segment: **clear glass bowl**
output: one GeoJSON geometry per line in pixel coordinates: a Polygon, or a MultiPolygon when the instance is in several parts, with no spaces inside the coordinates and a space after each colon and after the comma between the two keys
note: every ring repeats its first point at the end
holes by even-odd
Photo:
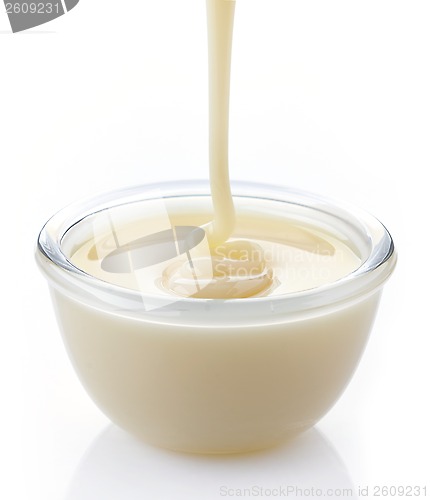
{"type": "Polygon", "coordinates": [[[209,183],[201,181],[180,181],[129,188],[106,194],[71,205],[53,216],[42,229],[37,244],[37,261],[50,286],[55,309],[66,347],[80,379],[95,402],[118,425],[152,443],[172,449],[202,453],[230,453],[247,451],[271,446],[312,426],[330,409],[350,380],[364,349],[376,312],[383,285],[394,269],[396,258],[392,238],[384,226],[372,216],[356,208],[305,192],[260,184],[232,183],[232,191],[238,210],[272,213],[298,224],[314,226],[336,236],[354,250],[361,263],[353,272],[333,282],[307,290],[272,296],[230,300],[183,297],[172,298],[162,293],[147,294],[98,279],[77,268],[71,261],[72,253],[94,235],[94,217],[100,214],[113,213],[130,222],[138,219],[146,203],[155,199],[176,207],[196,202],[210,210],[209,183]]]}

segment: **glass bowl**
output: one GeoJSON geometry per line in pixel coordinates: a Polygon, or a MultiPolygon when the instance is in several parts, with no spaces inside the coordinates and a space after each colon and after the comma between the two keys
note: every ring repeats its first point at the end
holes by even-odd
{"type": "MultiPolygon", "coordinates": [[[[205,299],[179,296],[123,286],[88,274],[73,263],[73,254],[113,223],[150,225],[154,205],[164,211],[167,232],[170,215],[190,209],[200,211],[196,227],[211,219],[210,185],[203,181],[180,181],[134,187],[105,194],[76,203],[60,211],[47,222],[39,235],[36,253],[37,262],[49,285],[56,314],[66,348],[79,378],[96,404],[113,422],[150,443],[171,449],[199,453],[235,453],[270,447],[311,427],[331,408],[347,385],[361,357],[376,314],[383,286],[395,267],[396,255],[391,235],[378,220],[360,209],[301,191],[260,184],[233,182],[232,190],[238,215],[275,217],[287,226],[312,227],[333,236],[351,249],[359,260],[358,266],[344,276],[312,288],[267,296],[239,299],[205,299]]],[[[158,252],[161,261],[170,257],[158,252]]]]}

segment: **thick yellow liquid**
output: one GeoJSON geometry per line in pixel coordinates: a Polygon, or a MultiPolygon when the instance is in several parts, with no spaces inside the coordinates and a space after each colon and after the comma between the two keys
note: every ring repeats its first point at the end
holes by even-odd
{"type": "Polygon", "coordinates": [[[251,451],[271,446],[312,426],[326,413],[342,392],[352,375],[363,351],[376,311],[380,294],[379,289],[323,307],[284,311],[292,293],[324,286],[348,275],[361,265],[360,255],[341,231],[305,215],[288,213],[287,204],[266,199],[231,198],[228,171],[228,107],[230,59],[234,4],[231,0],[207,0],[208,12],[210,74],[210,167],[212,208],[207,197],[194,196],[142,201],[105,210],[85,218],[70,228],[61,243],[73,264],[90,275],[112,284],[142,292],[142,301],[122,303],[122,291],[107,287],[101,292],[85,286],[76,293],[72,284],[66,292],[56,286],[50,287],[65,344],[76,370],[89,393],[101,409],[121,427],[159,446],[196,453],[230,453],[251,451]],[[182,297],[236,299],[228,302],[184,300],[182,297]],[[162,295],[162,307],[154,310],[149,296],[162,295]],[[285,300],[258,300],[263,296],[287,295],[285,300]],[[166,299],[171,297],[174,307],[165,307],[166,299]],[[262,314],[259,305],[267,306],[262,314]]]}
{"type": "Polygon", "coordinates": [[[235,1],[225,0],[207,0],[208,48],[209,78],[209,156],[211,191],[214,214],[212,223],[208,227],[209,240],[212,247],[225,242],[230,236],[233,230],[235,222],[235,211],[230,188],[229,169],[229,111],[230,89],[230,71],[235,5],[235,1]]]}
{"type": "Polygon", "coordinates": [[[278,295],[311,289],[340,279],[355,270],[361,264],[356,252],[343,241],[341,235],[334,235],[321,228],[294,221],[283,214],[276,216],[270,210],[265,212],[258,203],[252,208],[246,200],[238,201],[232,240],[211,249],[206,233],[187,251],[182,251],[173,234],[167,242],[157,235],[163,235],[172,228],[190,227],[197,228],[204,227],[211,218],[210,208],[202,201],[194,200],[190,197],[180,202],[165,204],[156,200],[144,202],[139,209],[146,214],[145,218],[131,221],[126,208],[97,215],[87,221],[88,230],[83,243],[77,245],[70,259],[75,266],[102,280],[147,294],[171,294],[175,296],[202,298],[244,298],[256,296],[278,295]]]}

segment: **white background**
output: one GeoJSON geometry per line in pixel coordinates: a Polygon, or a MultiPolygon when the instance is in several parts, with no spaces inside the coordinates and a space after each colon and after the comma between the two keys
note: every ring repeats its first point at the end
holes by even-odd
{"type": "Polygon", "coordinates": [[[64,205],[86,195],[136,183],[207,176],[207,100],[205,0],[83,0],[69,14],[25,33],[11,34],[6,14],[0,13],[0,113],[2,326],[0,340],[0,499],[56,500],[219,499],[224,487],[241,488],[257,486],[274,489],[288,485],[358,489],[369,485],[369,498],[374,485],[425,485],[430,497],[429,434],[430,329],[429,324],[429,222],[430,52],[430,3],[426,0],[362,0],[358,2],[326,0],[238,0],[233,60],[231,126],[231,177],[294,186],[357,203],[379,217],[392,232],[399,252],[399,265],[386,287],[378,318],[362,363],[343,397],[316,428],[288,446],[246,457],[220,458],[189,457],[155,449],[134,440],[108,422],[83,391],[65,354],[56,325],[46,285],[35,264],[33,254],[37,234],[45,220],[64,205]]]}

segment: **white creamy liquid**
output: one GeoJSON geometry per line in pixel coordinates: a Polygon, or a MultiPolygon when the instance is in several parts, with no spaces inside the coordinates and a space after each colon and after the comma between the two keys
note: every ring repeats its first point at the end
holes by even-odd
{"type": "Polygon", "coordinates": [[[207,6],[208,41],[209,83],[209,155],[211,190],[214,213],[214,218],[209,231],[209,238],[212,246],[226,241],[233,231],[235,220],[235,211],[230,188],[228,151],[229,123],[230,75],[235,2],[231,0],[206,0],[207,6]]]}
{"type": "Polygon", "coordinates": [[[114,291],[108,288],[99,296],[94,291],[52,288],[53,299],[69,355],[83,383],[99,407],[117,424],[148,441],[163,447],[201,453],[241,452],[268,447],[313,425],[336,401],[352,375],[361,355],[377,309],[379,291],[315,309],[286,313],[278,311],[275,301],[268,301],[266,313],[250,319],[250,301],[262,305],[261,295],[284,295],[325,285],[346,276],[360,265],[360,259],[347,237],[332,228],[289,216],[280,204],[266,208],[268,200],[236,199],[232,204],[228,173],[228,111],[230,58],[234,3],[230,0],[207,0],[209,37],[210,81],[210,165],[213,211],[207,199],[168,199],[162,207],[154,201],[141,202],[141,210],[129,213],[127,207],[117,208],[85,219],[70,229],[63,242],[74,265],[101,280],[152,295],[177,298],[172,311],[148,311],[146,300],[136,311],[121,307],[121,293],[113,300],[114,291]],[[191,226],[207,229],[206,237],[197,237],[195,245],[181,250],[178,238],[172,245],[154,243],[154,234],[162,234],[168,243],[172,230],[191,226]],[[183,296],[236,299],[231,301],[185,301],[183,296]],[[136,249],[137,242],[144,242],[148,252],[144,260],[136,249]],[[229,316],[230,305],[236,311],[233,321],[229,316]],[[240,298],[255,297],[248,301],[240,298]]]}

